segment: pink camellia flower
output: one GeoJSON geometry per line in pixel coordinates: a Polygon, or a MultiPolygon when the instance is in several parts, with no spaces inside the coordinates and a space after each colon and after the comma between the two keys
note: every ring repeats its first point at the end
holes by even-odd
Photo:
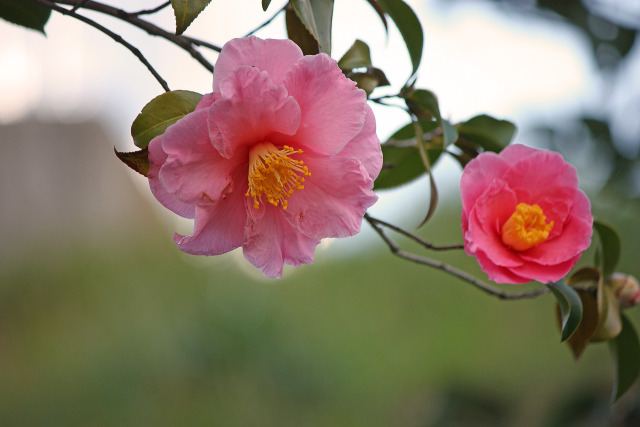
{"type": "Polygon", "coordinates": [[[189,254],[218,255],[242,246],[245,258],[269,277],[281,277],[284,263],[296,266],[312,262],[315,247],[322,238],[351,236],[358,233],[364,213],[378,198],[372,191],[373,183],[381,168],[382,156],[373,114],[366,102],[366,94],[342,74],[335,60],[324,54],[304,56],[296,44],[288,40],[266,40],[250,37],[232,40],[223,47],[216,64],[213,81],[213,92],[204,96],[195,111],[182,118],[149,143],[150,169],[148,175],[151,190],[159,202],[180,216],[195,219],[193,232],[190,236],[175,235],[174,240],[180,249],[189,254]]]}
{"type": "Polygon", "coordinates": [[[476,257],[482,268],[494,282],[519,284],[535,280],[544,283],[554,282],[562,278],[571,270],[591,241],[593,219],[588,198],[578,187],[577,173],[574,167],[564,161],[559,153],[530,148],[522,145],[507,146],[500,154],[486,152],[479,155],[464,168],[461,180],[462,214],[462,227],[465,249],[468,254],[476,257]]]}

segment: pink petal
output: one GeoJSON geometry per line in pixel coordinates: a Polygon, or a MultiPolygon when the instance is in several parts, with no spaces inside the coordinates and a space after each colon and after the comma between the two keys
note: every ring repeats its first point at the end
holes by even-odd
{"type": "Polygon", "coordinates": [[[302,264],[311,264],[313,260],[314,249],[321,240],[308,237],[291,227],[284,219],[279,208],[268,206],[264,211],[263,217],[258,221],[248,220],[246,228],[246,240],[243,246],[244,256],[249,262],[262,271],[265,276],[273,278],[281,278],[284,263],[298,267],[302,264]]]}
{"type": "Polygon", "coordinates": [[[515,267],[510,269],[513,274],[519,275],[524,277],[528,277],[541,283],[548,283],[557,281],[566,276],[580,258],[581,254],[580,252],[579,254],[563,262],[550,265],[541,265],[534,262],[528,262],[519,267],[515,267]]]}
{"type": "Polygon", "coordinates": [[[195,110],[206,108],[213,104],[214,102],[220,98],[220,94],[216,92],[212,93],[208,93],[203,95],[200,101],[196,107],[195,110]]]}
{"type": "Polygon", "coordinates": [[[229,75],[220,85],[221,98],[211,105],[208,109],[209,134],[213,145],[223,157],[230,158],[238,147],[255,144],[267,140],[275,134],[294,135],[300,123],[300,108],[294,99],[288,95],[286,89],[282,86],[275,86],[266,72],[261,72],[255,68],[243,66],[229,75]]]}
{"type": "Polygon", "coordinates": [[[501,267],[513,267],[523,265],[520,256],[502,243],[501,232],[502,225],[513,213],[517,204],[514,192],[502,181],[495,180],[478,200],[469,215],[468,230],[465,234],[465,245],[472,254],[481,248],[488,260],[501,267]]]}
{"type": "MultiPolygon", "coordinates": [[[[557,198],[571,200],[578,186],[577,170],[571,165],[565,162],[559,153],[549,151],[528,149],[529,155],[512,164],[512,168],[502,177],[517,193],[519,201],[534,205],[540,199],[547,197],[553,198],[557,193],[557,198]]],[[[507,158],[514,156],[514,152],[524,150],[521,148],[517,150],[513,149],[508,152],[507,158]]]]}
{"type": "Polygon", "coordinates": [[[163,134],[152,140],[148,147],[150,166],[148,174],[149,183],[151,191],[155,198],[166,208],[179,215],[186,218],[194,218],[195,212],[195,206],[185,203],[177,198],[175,194],[168,192],[164,185],[160,182],[159,175],[160,169],[167,159],[167,155],[162,148],[162,144],[163,134]]]}
{"type": "Polygon", "coordinates": [[[510,165],[497,155],[498,154],[486,152],[475,158],[466,165],[463,171],[460,186],[463,209],[466,213],[472,208],[476,201],[485,191],[489,185],[493,182],[496,177],[500,177],[509,170],[510,165]]]}
{"type": "Polygon", "coordinates": [[[302,113],[301,123],[296,136],[297,142],[322,154],[334,154],[340,152],[361,130],[364,124],[365,116],[366,97],[365,92],[357,88],[354,82],[346,78],[340,70],[336,61],[324,54],[307,56],[297,61],[286,76],[283,83],[287,89],[290,95],[294,97],[300,106],[302,113]]]}
{"type": "Polygon", "coordinates": [[[258,70],[267,72],[275,84],[280,84],[284,76],[294,63],[303,56],[302,52],[296,44],[289,40],[260,39],[254,36],[234,39],[225,44],[215,64],[213,84],[213,91],[217,92],[222,81],[228,77],[237,69],[242,66],[256,67],[258,70]]]}
{"type": "Polygon", "coordinates": [[[308,236],[317,238],[330,237],[345,237],[357,234],[360,230],[361,221],[366,210],[377,201],[377,197],[371,190],[373,183],[367,172],[356,158],[348,157],[329,157],[311,153],[305,153],[303,159],[311,174],[304,183],[304,189],[295,191],[288,202],[288,209],[282,213],[292,226],[308,236]]]}
{"type": "Polygon", "coordinates": [[[370,107],[366,104],[365,111],[365,121],[361,131],[350,141],[347,144],[343,150],[338,153],[339,156],[348,157],[353,157],[358,158],[367,171],[372,180],[376,179],[381,169],[383,160],[380,143],[376,133],[376,124],[374,114],[370,107]]]}
{"type": "Polygon", "coordinates": [[[479,264],[484,272],[487,273],[489,279],[497,283],[520,284],[530,282],[532,279],[520,276],[514,273],[512,268],[508,268],[496,265],[488,258],[482,250],[478,250],[475,255],[479,264]]]}
{"type": "Polygon", "coordinates": [[[244,238],[244,230],[247,219],[246,208],[246,198],[244,194],[246,190],[246,184],[244,188],[240,183],[245,177],[244,172],[240,171],[234,174],[233,178],[238,184],[236,190],[220,198],[216,204],[198,206],[196,210],[193,234],[189,236],[174,235],[174,240],[182,252],[197,255],[217,255],[222,254],[241,246],[244,238]]]}
{"type": "Polygon", "coordinates": [[[214,203],[224,194],[233,190],[233,183],[230,175],[241,166],[242,162],[247,163],[247,157],[238,156],[230,161],[220,156],[210,143],[207,122],[208,111],[202,108],[187,115],[166,130],[162,143],[163,150],[167,153],[168,157],[159,174],[160,180],[168,192],[173,193],[182,201],[189,204],[205,204],[214,203]]]}
{"type": "Polygon", "coordinates": [[[574,257],[589,247],[591,242],[593,218],[590,211],[590,203],[588,198],[582,191],[578,191],[572,207],[571,213],[562,233],[555,238],[550,239],[538,246],[521,253],[523,259],[547,266],[566,261],[574,257]]]}

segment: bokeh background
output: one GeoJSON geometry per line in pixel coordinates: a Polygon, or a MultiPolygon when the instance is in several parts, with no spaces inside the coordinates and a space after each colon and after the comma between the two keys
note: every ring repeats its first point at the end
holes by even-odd
{"type": "MultiPolygon", "coordinates": [[[[592,345],[577,364],[559,338],[552,296],[520,301],[500,301],[442,273],[395,258],[365,223],[359,236],[320,245],[315,264],[285,271],[284,280],[265,280],[236,252],[213,258],[186,256],[176,249],[170,237],[174,231],[190,232],[190,224],[174,220],[150,196],[145,181],[116,160],[112,149],[134,150],[128,129],[139,110],[162,89],[129,52],[92,28],[53,13],[45,36],[0,21],[0,330],[0,426],[128,425],[463,426],[631,426],[640,424],[640,391],[637,385],[616,406],[608,406],[613,374],[606,345],[592,345]]],[[[582,187],[592,198],[594,214],[621,230],[623,252],[619,270],[640,276],[640,49],[636,40],[640,22],[640,7],[633,1],[412,1],[408,1],[421,19],[426,41],[418,85],[437,92],[444,115],[455,122],[483,112],[518,123],[518,142],[558,150],[578,168],[582,187]]],[[[371,45],[374,64],[383,69],[394,86],[379,93],[392,93],[404,83],[411,68],[400,37],[392,25],[388,39],[374,11],[363,1],[336,1],[333,56],[338,59],[358,37],[371,45]]],[[[172,88],[208,92],[212,77],[182,51],[113,19],[86,12],[139,47],[172,88]]],[[[214,1],[188,30],[188,34],[222,44],[253,29],[285,3],[274,1],[266,14],[257,0],[229,1],[214,1]]],[[[444,160],[435,170],[442,199],[437,214],[418,234],[438,244],[460,243],[459,166],[444,160]]],[[[372,214],[413,231],[427,209],[428,185],[424,179],[392,192],[383,193],[372,214]]],[[[376,107],[379,137],[383,140],[406,121],[400,111],[376,107]]],[[[474,260],[459,252],[433,255],[484,278],[474,260]]],[[[150,8],[160,1],[113,1],[105,2],[129,10],[150,8]]],[[[257,34],[264,37],[285,37],[281,18],[257,34]]],[[[169,29],[175,24],[168,9],[150,19],[169,29]]],[[[640,328],[640,308],[628,314],[640,328]]],[[[407,249],[421,251],[404,240],[398,239],[407,249]]],[[[580,263],[594,259],[590,250],[580,263]]]]}

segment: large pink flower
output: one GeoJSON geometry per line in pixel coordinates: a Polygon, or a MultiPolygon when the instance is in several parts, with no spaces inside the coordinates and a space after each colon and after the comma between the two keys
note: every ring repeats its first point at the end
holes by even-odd
{"type": "Polygon", "coordinates": [[[335,61],[325,54],[304,56],[296,44],[287,40],[267,40],[252,37],[232,40],[224,46],[215,66],[213,92],[204,96],[195,111],[185,116],[149,144],[150,171],[148,175],[152,194],[166,207],[180,216],[195,219],[193,234],[186,236],[176,234],[173,239],[182,251],[192,254],[217,255],[242,246],[245,258],[269,277],[281,277],[283,264],[299,265],[312,262],[315,247],[322,238],[351,236],[359,232],[364,213],[378,198],[372,191],[373,182],[381,169],[382,157],[373,114],[366,102],[365,93],[343,75],[335,61]]]}
{"type": "Polygon", "coordinates": [[[513,145],[505,148],[500,154],[488,153],[481,154],[466,166],[461,177],[462,217],[462,228],[466,253],[476,258],[491,280],[500,283],[524,283],[534,280],[544,283],[553,282],[562,278],[571,270],[591,241],[593,219],[588,198],[578,187],[577,173],[574,167],[564,161],[559,153],[529,148],[522,145],[513,145]]]}

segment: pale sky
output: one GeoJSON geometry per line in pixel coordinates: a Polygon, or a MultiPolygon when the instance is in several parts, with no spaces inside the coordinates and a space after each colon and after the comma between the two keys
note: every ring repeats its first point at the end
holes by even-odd
{"type": "MultiPolygon", "coordinates": [[[[558,116],[580,108],[599,89],[586,42],[575,32],[515,15],[505,19],[484,4],[472,3],[440,9],[430,1],[408,0],[421,19],[425,36],[425,47],[417,86],[432,90],[439,96],[442,115],[456,122],[483,113],[521,123],[558,116]]],[[[127,50],[93,28],[54,12],[46,28],[47,37],[0,20],[0,125],[34,116],[41,119],[73,122],[94,118],[104,120],[117,142],[117,149],[128,151],[135,149],[129,134],[131,123],[145,103],[162,93],[162,89],[144,66],[127,50]]],[[[332,57],[338,59],[358,37],[370,45],[374,64],[384,70],[394,87],[380,90],[380,94],[397,92],[410,73],[411,64],[399,34],[392,24],[388,40],[378,16],[364,0],[335,2],[332,57]]],[[[82,11],[120,34],[128,41],[137,46],[173,89],[185,89],[205,93],[211,90],[211,75],[187,54],[165,41],[98,14],[82,11]]],[[[242,36],[275,12],[285,1],[273,1],[267,13],[263,13],[258,0],[216,0],[208,7],[187,31],[188,35],[204,39],[220,45],[230,38],[242,36]]],[[[370,210],[373,215],[414,225],[421,219],[428,200],[428,183],[420,180],[399,190],[382,194],[380,202],[370,210]],[[408,203],[418,207],[400,212],[397,208],[408,203]]],[[[383,140],[408,121],[405,114],[397,109],[374,106],[379,138],[383,140]]],[[[436,173],[440,189],[455,189],[460,168],[452,161],[440,163],[436,173]]],[[[283,18],[278,18],[270,27],[257,33],[261,37],[285,38],[283,18]]],[[[123,8],[135,3],[135,10],[157,6],[161,0],[122,1],[112,0],[104,2],[123,8]]],[[[152,20],[170,31],[175,24],[171,9],[167,8],[152,20]]],[[[142,193],[149,194],[144,179],[138,179],[142,193]]],[[[216,53],[202,49],[211,61],[215,61],[216,53]]]]}

